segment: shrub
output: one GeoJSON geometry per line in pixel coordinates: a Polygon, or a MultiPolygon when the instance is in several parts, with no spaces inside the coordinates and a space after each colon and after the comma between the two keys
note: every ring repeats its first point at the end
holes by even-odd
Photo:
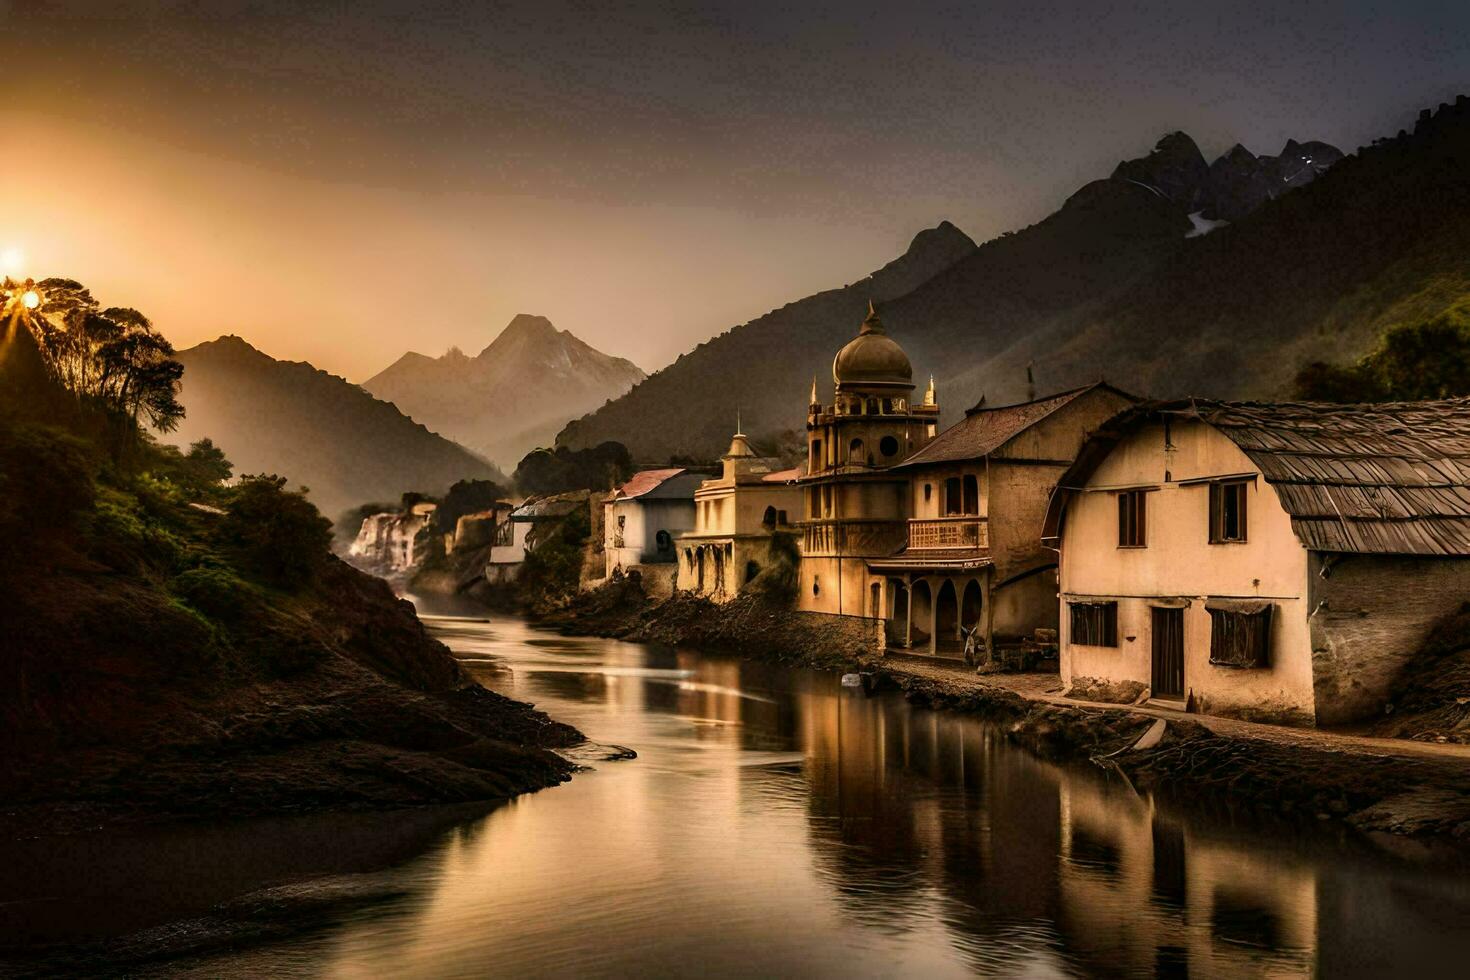
{"type": "Polygon", "coordinates": [[[219,536],[227,546],[235,549],[245,567],[272,585],[288,589],[298,588],[312,579],[328,555],[331,541],[331,525],[306,498],[305,491],[287,491],[285,478],[273,475],[246,475],[229,495],[227,510],[219,525],[219,536]]]}
{"type": "Polygon", "coordinates": [[[200,567],[185,571],[168,582],[170,591],[194,609],[214,619],[228,621],[236,621],[248,605],[250,586],[230,570],[216,567],[200,567]]]}
{"type": "Polygon", "coordinates": [[[79,515],[91,507],[96,496],[94,455],[87,444],[62,430],[46,426],[24,424],[0,429],[0,547],[15,547],[25,540],[71,530],[76,527],[79,515]]]}

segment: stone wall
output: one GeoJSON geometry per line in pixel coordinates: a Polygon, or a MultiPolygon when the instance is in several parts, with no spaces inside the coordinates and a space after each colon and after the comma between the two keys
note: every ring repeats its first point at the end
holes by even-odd
{"type": "Polygon", "coordinates": [[[1338,724],[1382,716],[1404,671],[1414,669],[1413,660],[1432,628],[1470,599],[1470,558],[1429,558],[1359,555],[1336,560],[1313,554],[1310,581],[1310,628],[1316,713],[1318,725],[1338,724]]]}

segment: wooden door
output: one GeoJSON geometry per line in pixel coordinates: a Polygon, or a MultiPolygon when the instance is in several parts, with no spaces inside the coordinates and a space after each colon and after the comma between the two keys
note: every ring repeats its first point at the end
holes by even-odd
{"type": "Polygon", "coordinates": [[[1183,631],[1183,609],[1153,607],[1152,614],[1152,697],[1180,698],[1184,696],[1183,631]]]}

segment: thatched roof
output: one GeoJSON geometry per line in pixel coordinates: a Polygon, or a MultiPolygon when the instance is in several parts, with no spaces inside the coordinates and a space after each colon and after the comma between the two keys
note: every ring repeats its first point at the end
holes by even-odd
{"type": "MultiPolygon", "coordinates": [[[[1322,552],[1470,556],[1470,397],[1437,401],[1359,405],[1312,403],[1232,403],[1198,399],[1141,405],[1112,418],[1086,445],[1059,485],[1059,490],[1080,489],[1113,446],[1141,425],[1170,418],[1198,419],[1230,438],[1256,466],[1290,516],[1295,533],[1305,547],[1322,552]]],[[[1046,535],[1056,537],[1066,493],[1057,493],[1048,517],[1046,535]]]]}

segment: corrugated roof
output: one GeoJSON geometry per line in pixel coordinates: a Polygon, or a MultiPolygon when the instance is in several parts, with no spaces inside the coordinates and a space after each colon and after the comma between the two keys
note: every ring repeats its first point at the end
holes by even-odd
{"type": "MultiPolygon", "coordinates": [[[[1470,555],[1470,397],[1436,401],[1355,405],[1315,403],[1238,403],[1198,400],[1143,405],[1115,417],[1092,439],[1060,485],[1078,488],[1116,442],[1135,426],[1165,417],[1199,418],[1232,440],[1255,464],[1290,516],[1295,534],[1306,548],[1327,552],[1426,555],[1470,555]]],[[[1055,521],[1048,515],[1048,534],[1055,533],[1055,521]]]]}
{"type": "Polygon", "coordinates": [[[1098,382],[1040,399],[1013,405],[990,408],[979,406],[966,411],[966,417],[945,430],[926,446],[894,468],[976,459],[994,452],[1011,439],[1085,393],[1105,384],[1098,382]]]}

